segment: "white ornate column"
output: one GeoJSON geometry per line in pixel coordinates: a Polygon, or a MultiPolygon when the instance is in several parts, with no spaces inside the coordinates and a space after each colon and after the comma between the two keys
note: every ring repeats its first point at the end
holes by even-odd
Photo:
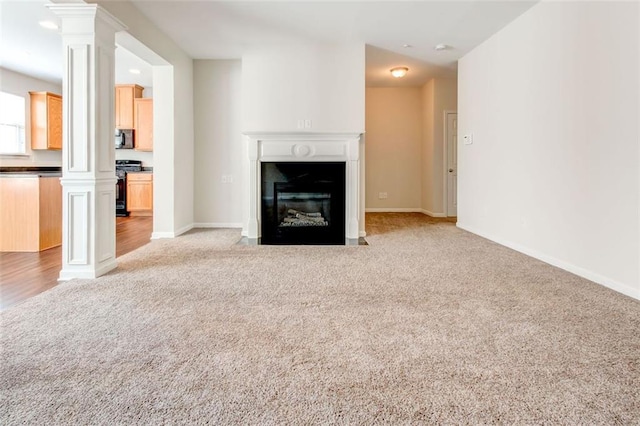
{"type": "Polygon", "coordinates": [[[261,177],[260,172],[259,153],[258,140],[253,138],[247,137],[248,152],[249,160],[249,192],[250,196],[249,203],[249,213],[248,222],[246,227],[247,231],[245,235],[252,239],[257,239],[261,237],[260,218],[260,181],[261,177]]]}
{"type": "Polygon", "coordinates": [[[360,194],[360,137],[357,138],[352,138],[346,141],[347,157],[346,167],[347,181],[351,183],[346,186],[346,238],[351,239],[359,239],[359,220],[360,212],[359,208],[360,194]]]}
{"type": "Polygon", "coordinates": [[[64,65],[63,86],[63,143],[62,156],[63,218],[62,265],[59,280],[68,280],[74,278],[95,278],[117,267],[115,256],[115,154],[113,139],[114,123],[115,33],[127,29],[121,22],[95,4],[70,3],[47,6],[61,18],[64,65]]]}

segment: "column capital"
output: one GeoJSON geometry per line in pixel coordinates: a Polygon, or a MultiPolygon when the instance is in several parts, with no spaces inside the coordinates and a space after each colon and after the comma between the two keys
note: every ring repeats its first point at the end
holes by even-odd
{"type": "Polygon", "coordinates": [[[73,3],[56,3],[45,6],[58,16],[62,18],[62,25],[61,34],[76,34],[93,33],[94,27],[87,28],[83,24],[83,20],[94,22],[99,19],[106,24],[115,32],[123,31],[128,28],[125,24],[108,12],[100,6],[95,4],[73,3]]]}

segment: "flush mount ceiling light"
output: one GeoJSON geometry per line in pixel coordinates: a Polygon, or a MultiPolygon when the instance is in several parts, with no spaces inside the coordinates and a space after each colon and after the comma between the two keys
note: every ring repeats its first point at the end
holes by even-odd
{"type": "Polygon", "coordinates": [[[137,74],[135,75],[141,74],[141,71],[137,69],[129,69],[129,72],[133,74],[137,74]]]}
{"type": "Polygon", "coordinates": [[[439,44],[435,46],[434,45],[434,49],[438,51],[446,50],[450,47],[448,45],[444,44],[439,44]]]}
{"type": "Polygon", "coordinates": [[[403,44],[402,47],[405,48],[412,48],[413,46],[409,44],[403,44]]]}
{"type": "Polygon", "coordinates": [[[40,21],[39,24],[41,26],[44,28],[49,29],[55,30],[58,29],[58,25],[51,21],[40,21]]]}
{"type": "Polygon", "coordinates": [[[400,78],[405,76],[407,73],[409,69],[406,67],[395,67],[390,70],[390,71],[392,75],[396,78],[400,78]]]}

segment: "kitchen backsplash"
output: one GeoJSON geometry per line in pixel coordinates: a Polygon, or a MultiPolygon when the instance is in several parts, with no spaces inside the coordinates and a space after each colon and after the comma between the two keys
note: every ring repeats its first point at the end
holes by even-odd
{"type": "Polygon", "coordinates": [[[138,160],[142,161],[142,167],[153,167],[153,152],[137,151],[133,149],[121,149],[119,150],[115,150],[115,158],[118,160],[138,160]]]}

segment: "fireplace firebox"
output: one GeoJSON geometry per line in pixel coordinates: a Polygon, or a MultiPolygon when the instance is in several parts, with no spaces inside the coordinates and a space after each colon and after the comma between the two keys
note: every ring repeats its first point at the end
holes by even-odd
{"type": "Polygon", "coordinates": [[[345,180],[346,170],[344,162],[261,162],[261,185],[261,206],[262,244],[292,244],[345,245],[345,180]]]}

